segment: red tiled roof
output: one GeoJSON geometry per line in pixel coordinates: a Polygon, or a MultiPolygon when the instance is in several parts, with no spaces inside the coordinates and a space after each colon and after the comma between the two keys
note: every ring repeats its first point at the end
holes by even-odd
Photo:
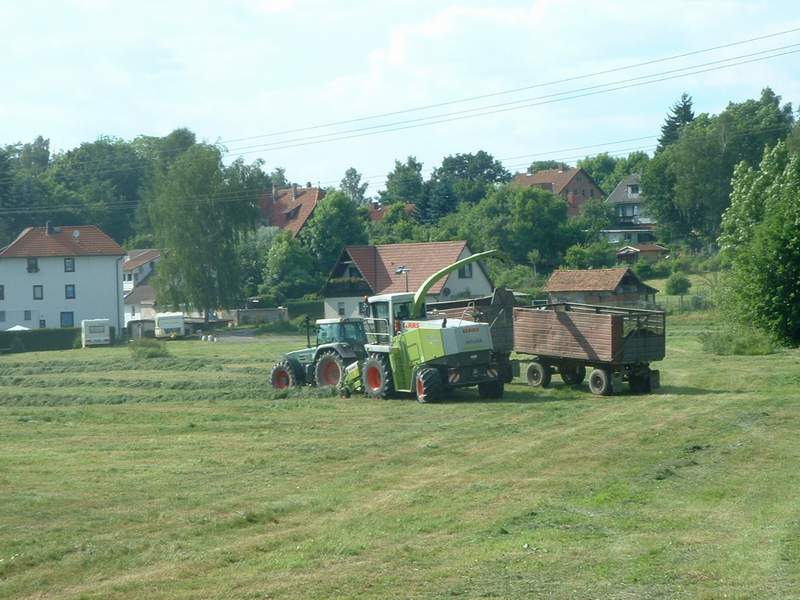
{"type": "MultiPolygon", "coordinates": [[[[381,205],[371,204],[369,210],[369,218],[374,223],[381,221],[386,216],[388,207],[385,207],[381,205]]],[[[411,216],[416,210],[416,205],[412,203],[404,203],[404,211],[407,216],[411,216]]]]}
{"type": "Polygon", "coordinates": [[[610,269],[568,270],[559,270],[554,272],[543,289],[547,292],[597,291],[614,291],[628,272],[635,277],[634,273],[627,268],[612,268],[610,269]]]}
{"type": "Polygon", "coordinates": [[[52,232],[48,234],[46,227],[28,227],[9,245],[0,251],[0,257],[21,257],[74,256],[120,256],[125,255],[125,251],[112,239],[97,227],[93,226],[65,226],[52,228],[52,232]]]}
{"type": "Polygon", "coordinates": [[[561,193],[563,190],[581,169],[580,168],[562,169],[561,170],[553,169],[538,171],[531,175],[527,174],[517,174],[513,179],[513,183],[526,187],[542,187],[551,191],[557,194],[561,193]]]}
{"type": "Polygon", "coordinates": [[[137,250],[130,250],[127,254],[128,259],[123,262],[123,271],[131,271],[153,260],[156,260],[160,258],[160,250],[154,249],[141,249],[137,250]]]}
{"type": "MultiPolygon", "coordinates": [[[[406,292],[406,274],[394,272],[401,265],[408,268],[408,290],[414,291],[431,275],[457,260],[467,245],[465,241],[454,241],[450,242],[442,242],[391,244],[372,246],[347,246],[345,249],[375,294],[406,292]]],[[[429,293],[434,294],[440,293],[447,278],[443,278],[435,284],[429,293]]]]}
{"type": "Polygon", "coordinates": [[[324,190],[314,187],[299,187],[295,188],[283,188],[277,191],[274,198],[271,192],[266,193],[261,197],[260,206],[262,216],[270,225],[291,231],[293,236],[296,237],[313,213],[314,209],[324,196],[324,190]]]}

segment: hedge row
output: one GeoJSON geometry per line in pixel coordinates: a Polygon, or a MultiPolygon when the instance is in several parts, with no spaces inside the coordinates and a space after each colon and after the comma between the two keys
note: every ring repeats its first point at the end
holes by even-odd
{"type": "Polygon", "coordinates": [[[312,319],[324,318],[324,303],[320,300],[311,300],[309,301],[288,301],[286,304],[289,318],[292,319],[302,315],[307,315],[312,319]]]}
{"type": "Polygon", "coordinates": [[[58,329],[34,329],[27,331],[10,331],[0,332],[0,349],[4,351],[16,352],[73,349],[79,342],[81,332],[80,328],[62,328],[58,329]]]}

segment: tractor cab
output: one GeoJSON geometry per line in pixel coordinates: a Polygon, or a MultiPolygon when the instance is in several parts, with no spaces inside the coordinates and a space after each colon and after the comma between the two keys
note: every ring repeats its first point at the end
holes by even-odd
{"type": "Polygon", "coordinates": [[[317,346],[321,346],[329,344],[346,344],[358,347],[363,346],[366,342],[366,336],[362,319],[330,318],[332,319],[320,319],[315,322],[317,330],[317,346]]]}

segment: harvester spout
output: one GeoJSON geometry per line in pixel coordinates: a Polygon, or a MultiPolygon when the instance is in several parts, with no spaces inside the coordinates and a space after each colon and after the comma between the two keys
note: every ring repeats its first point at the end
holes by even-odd
{"type": "Polygon", "coordinates": [[[490,250],[484,252],[478,253],[462,259],[455,262],[428,277],[414,294],[414,299],[411,314],[411,318],[421,318],[428,291],[441,279],[456,270],[465,265],[476,261],[487,256],[497,253],[497,250],[490,250]]]}

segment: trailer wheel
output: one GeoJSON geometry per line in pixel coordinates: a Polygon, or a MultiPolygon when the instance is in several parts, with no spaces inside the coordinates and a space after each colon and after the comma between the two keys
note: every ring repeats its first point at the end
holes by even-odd
{"type": "Polygon", "coordinates": [[[315,365],[314,375],[317,386],[322,387],[335,387],[340,385],[343,379],[344,373],[344,365],[340,356],[334,351],[328,351],[320,353],[315,365]]]}
{"type": "Polygon", "coordinates": [[[504,393],[504,382],[501,380],[496,380],[479,383],[478,388],[479,397],[483,399],[499,399],[503,397],[504,393]]]}
{"type": "Polygon", "coordinates": [[[274,364],[271,372],[270,381],[273,388],[280,390],[299,385],[297,376],[293,367],[288,360],[283,359],[274,364]]]}
{"type": "Polygon", "coordinates": [[[589,379],[589,385],[591,393],[598,395],[609,395],[611,392],[611,373],[605,369],[594,369],[591,373],[589,379]]]}
{"type": "Polygon", "coordinates": [[[431,368],[422,368],[415,374],[415,391],[418,402],[423,403],[429,403],[438,401],[441,397],[443,390],[443,386],[440,373],[437,369],[431,368]]]}
{"type": "Polygon", "coordinates": [[[632,393],[637,394],[646,394],[651,392],[650,375],[650,368],[646,368],[642,370],[635,371],[629,375],[629,386],[632,393]]]}
{"type": "Polygon", "coordinates": [[[559,369],[561,377],[564,383],[568,385],[578,385],[584,381],[586,374],[586,369],[584,365],[576,364],[578,365],[568,365],[559,369]]]}
{"type": "Polygon", "coordinates": [[[365,361],[362,373],[362,382],[366,394],[371,397],[385,399],[394,392],[394,388],[390,364],[389,363],[388,355],[373,353],[365,361]]]}
{"type": "Polygon", "coordinates": [[[530,386],[547,388],[551,381],[551,370],[546,366],[537,360],[529,364],[527,371],[527,380],[530,386]]]}

